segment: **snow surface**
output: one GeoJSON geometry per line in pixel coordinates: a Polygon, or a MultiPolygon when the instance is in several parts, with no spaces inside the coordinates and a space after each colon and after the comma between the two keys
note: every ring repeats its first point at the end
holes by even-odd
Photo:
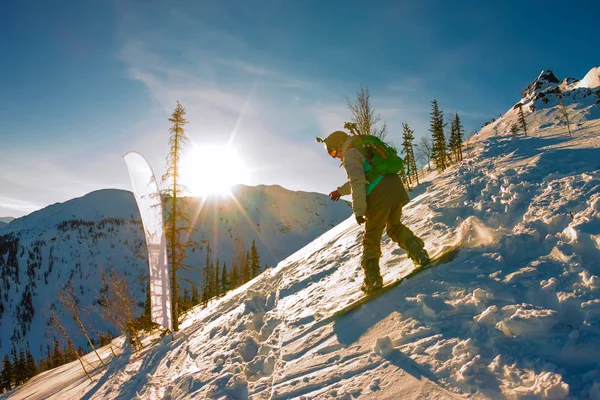
{"type": "Polygon", "coordinates": [[[574,88],[596,88],[600,86],[600,67],[596,67],[591,69],[585,76],[574,88]]]}
{"type": "MultiPolygon", "coordinates": [[[[471,139],[463,162],[439,174],[434,170],[412,194],[412,202],[405,207],[403,222],[424,239],[431,254],[460,238],[466,239],[462,250],[454,261],[422,273],[353,312],[337,318],[327,316],[358,296],[362,275],[359,264],[363,228],[349,218],[246,285],[209,304],[206,309],[195,308],[184,317],[180,331],[161,339],[148,338],[148,347],[139,354],[131,354],[125,346],[123,354],[111,362],[107,373],[97,368],[93,382],[86,381],[77,362],[64,366],[62,375],[50,370],[15,392],[11,398],[246,399],[350,399],[451,398],[568,399],[599,399],[600,391],[600,113],[593,99],[574,88],[572,93],[563,93],[573,126],[573,138],[569,137],[555,99],[541,103],[532,96],[524,101],[530,137],[511,137],[509,127],[518,117],[514,108],[471,139]]],[[[385,282],[410,272],[413,268],[405,253],[384,237],[381,265],[385,282]]]]}

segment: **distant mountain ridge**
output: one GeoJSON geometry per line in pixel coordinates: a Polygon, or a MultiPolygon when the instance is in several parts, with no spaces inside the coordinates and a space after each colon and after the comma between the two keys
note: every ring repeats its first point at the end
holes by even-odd
{"type": "Polygon", "coordinates": [[[0,217],[0,228],[7,225],[9,223],[15,219],[16,218],[10,217],[0,217]]]}
{"type": "MultiPolygon", "coordinates": [[[[0,229],[0,356],[9,353],[13,343],[30,343],[32,352],[37,359],[41,353],[40,346],[46,346],[47,310],[55,305],[56,292],[68,282],[73,282],[83,309],[90,311],[89,324],[104,332],[109,327],[91,312],[94,300],[98,298],[100,269],[114,269],[125,275],[138,298],[143,303],[145,287],[144,277],[148,274],[146,247],[137,205],[131,191],[106,189],[93,192],[79,198],[52,205],[15,220],[0,229]]],[[[212,258],[231,265],[235,240],[241,240],[247,249],[254,239],[262,264],[273,266],[349,216],[352,210],[346,202],[332,203],[325,194],[291,191],[278,186],[255,186],[239,186],[234,188],[235,199],[208,198],[204,200],[196,198],[184,198],[185,209],[197,230],[192,239],[199,241],[210,241],[212,258]]],[[[202,268],[205,262],[205,245],[189,250],[187,263],[202,268]]],[[[201,273],[196,269],[180,275],[195,282],[201,282],[201,273]]],[[[79,338],[78,345],[85,345],[83,338],[79,338]]]]}

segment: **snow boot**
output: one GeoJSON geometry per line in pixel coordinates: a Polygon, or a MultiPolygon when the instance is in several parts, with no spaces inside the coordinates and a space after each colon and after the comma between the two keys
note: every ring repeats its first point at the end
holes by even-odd
{"type": "Polygon", "coordinates": [[[362,267],[365,275],[361,290],[367,294],[372,293],[382,288],[383,282],[380,272],[379,261],[376,259],[370,259],[363,262],[362,267]]]}
{"type": "Polygon", "coordinates": [[[415,236],[411,237],[406,243],[407,249],[407,253],[409,257],[413,262],[417,266],[421,266],[427,264],[430,260],[429,256],[427,252],[424,248],[424,242],[419,238],[415,236]]]}

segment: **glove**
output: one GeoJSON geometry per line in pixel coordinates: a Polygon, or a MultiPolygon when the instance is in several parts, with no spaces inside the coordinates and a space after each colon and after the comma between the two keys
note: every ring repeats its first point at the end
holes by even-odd
{"type": "Polygon", "coordinates": [[[365,218],[366,217],[358,215],[360,216],[356,216],[356,220],[359,225],[363,224],[365,222],[365,218]]]}
{"type": "Polygon", "coordinates": [[[341,197],[341,195],[338,190],[333,190],[329,195],[332,201],[337,202],[341,197]]]}

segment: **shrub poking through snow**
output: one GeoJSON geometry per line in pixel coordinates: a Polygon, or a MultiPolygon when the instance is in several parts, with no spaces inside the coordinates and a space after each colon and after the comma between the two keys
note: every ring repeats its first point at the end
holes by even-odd
{"type": "Polygon", "coordinates": [[[513,136],[515,136],[517,135],[519,131],[519,127],[518,124],[514,123],[511,126],[510,131],[513,136]]]}

